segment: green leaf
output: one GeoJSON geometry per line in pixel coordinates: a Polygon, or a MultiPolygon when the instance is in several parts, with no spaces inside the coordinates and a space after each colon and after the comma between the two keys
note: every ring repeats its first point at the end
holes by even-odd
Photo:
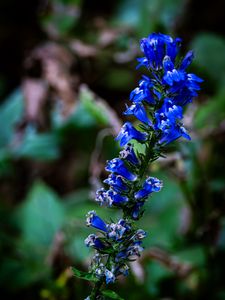
{"type": "Polygon", "coordinates": [[[195,52],[196,57],[195,64],[202,69],[203,73],[208,82],[207,75],[214,80],[216,84],[224,86],[225,72],[225,59],[224,55],[225,49],[225,39],[218,35],[213,34],[209,33],[201,33],[192,41],[191,47],[195,52]]]}
{"type": "Polygon", "coordinates": [[[80,91],[79,98],[80,96],[80,101],[87,112],[100,124],[107,125],[108,123],[108,118],[106,109],[102,106],[100,102],[96,100],[94,95],[87,87],[83,86],[80,91]]]}
{"type": "Polygon", "coordinates": [[[65,212],[63,204],[55,193],[47,186],[41,182],[36,182],[31,189],[25,201],[20,208],[17,216],[18,224],[21,230],[23,240],[31,245],[35,248],[37,245],[38,249],[42,248],[44,251],[49,248],[57,232],[59,232],[62,227],[64,223],[65,216],[65,212]]]}
{"type": "Polygon", "coordinates": [[[38,160],[43,161],[53,160],[58,158],[60,154],[59,144],[58,141],[57,136],[49,133],[42,134],[38,134],[33,131],[31,131],[26,133],[24,139],[22,143],[18,148],[14,150],[14,154],[19,157],[29,158],[38,160]]]}
{"type": "Polygon", "coordinates": [[[85,280],[94,282],[98,282],[98,280],[92,273],[84,272],[79,270],[74,267],[70,268],[72,269],[74,276],[76,276],[78,278],[85,280]]]}
{"type": "Polygon", "coordinates": [[[110,298],[111,299],[124,300],[124,299],[120,297],[117,293],[111,290],[104,290],[100,292],[105,296],[110,298]]]}
{"type": "Polygon", "coordinates": [[[19,121],[22,115],[23,109],[23,96],[21,92],[21,90],[17,90],[11,94],[4,102],[0,107],[0,116],[1,124],[5,125],[0,127],[0,147],[3,146],[7,144],[11,141],[15,124],[19,121]]]}
{"type": "Polygon", "coordinates": [[[201,105],[197,111],[194,119],[195,125],[197,128],[202,129],[206,129],[206,125],[207,123],[207,128],[213,129],[218,127],[225,117],[225,88],[223,87],[219,89],[218,89],[217,93],[212,97],[205,103],[204,102],[204,106],[201,105]]]}

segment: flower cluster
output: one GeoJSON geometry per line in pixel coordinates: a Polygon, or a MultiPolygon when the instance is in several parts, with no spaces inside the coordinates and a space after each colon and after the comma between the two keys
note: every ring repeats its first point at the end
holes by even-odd
{"type": "Polygon", "coordinates": [[[108,161],[105,170],[111,173],[104,181],[105,187],[96,192],[96,201],[101,205],[121,209],[124,217],[115,223],[105,223],[93,210],[87,214],[87,225],[97,229],[98,233],[89,235],[85,241],[86,245],[95,249],[96,253],[93,258],[90,272],[102,283],[113,283],[120,274],[127,275],[129,267],[127,263],[137,258],[143,250],[142,241],[146,234],[142,229],[136,229],[134,221],[139,220],[144,211],[144,203],[152,193],[159,192],[162,187],[162,183],[159,179],[147,176],[149,164],[160,156],[166,145],[181,137],[191,139],[182,123],[183,112],[184,106],[196,96],[202,79],[191,73],[187,73],[186,69],[191,64],[194,52],[190,51],[180,60],[179,53],[181,42],[179,38],[174,39],[167,35],[153,33],[149,37],[141,39],[140,46],[144,56],[138,59],[139,63],[138,67],[144,67],[150,72],[148,76],[144,75],[135,89],[130,94],[131,105],[126,107],[125,115],[135,117],[140,124],[137,130],[129,121],[123,125],[120,132],[116,138],[122,148],[118,157],[108,161]],[[145,151],[140,153],[136,150],[132,141],[143,144],[145,151]]]}

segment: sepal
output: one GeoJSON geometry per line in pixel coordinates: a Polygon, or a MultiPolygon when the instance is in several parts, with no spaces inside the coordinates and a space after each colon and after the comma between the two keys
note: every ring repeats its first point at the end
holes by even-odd
{"type": "Polygon", "coordinates": [[[73,273],[74,276],[80,279],[81,279],[94,282],[98,282],[98,278],[95,277],[94,274],[90,273],[91,272],[87,272],[81,271],[79,270],[74,267],[71,267],[71,269],[73,273]]]}

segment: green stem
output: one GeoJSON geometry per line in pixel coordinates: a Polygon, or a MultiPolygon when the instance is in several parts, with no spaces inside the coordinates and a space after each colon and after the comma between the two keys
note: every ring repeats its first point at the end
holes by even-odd
{"type": "MultiPolygon", "coordinates": [[[[138,178],[139,178],[139,182],[141,182],[144,180],[144,176],[145,177],[149,167],[149,162],[151,161],[153,152],[154,142],[150,138],[146,143],[145,157],[139,170],[139,174],[137,174],[138,178]]],[[[101,294],[100,291],[103,284],[103,280],[99,280],[95,285],[90,296],[91,300],[96,300],[99,295],[101,294]]],[[[130,193],[130,195],[134,195],[133,194],[137,188],[137,187],[135,184],[130,193]]],[[[130,219],[129,215],[125,215],[124,211],[123,214],[123,218],[128,220],[130,219]]],[[[107,261],[107,265],[111,264],[110,263],[110,260],[111,256],[110,254],[107,261]]]]}
{"type": "Polygon", "coordinates": [[[90,297],[91,300],[95,300],[98,298],[96,297],[100,295],[100,290],[102,286],[103,282],[104,281],[100,280],[95,284],[95,286],[92,291],[90,297]]]}
{"type": "MultiPolygon", "coordinates": [[[[153,152],[154,142],[151,137],[146,141],[146,147],[144,157],[144,161],[143,159],[142,164],[140,167],[139,171],[137,175],[139,179],[139,184],[142,183],[147,173],[149,166],[150,163],[149,163],[153,157],[152,158],[153,152]]],[[[134,193],[139,187],[136,185],[134,185],[129,194],[130,198],[132,198],[134,194],[134,193]]],[[[127,220],[131,220],[130,215],[123,211],[123,218],[127,220]]]]}

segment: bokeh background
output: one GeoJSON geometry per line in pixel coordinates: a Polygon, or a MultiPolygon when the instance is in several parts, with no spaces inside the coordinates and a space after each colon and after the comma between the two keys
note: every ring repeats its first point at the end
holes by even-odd
{"type": "Polygon", "coordinates": [[[147,299],[196,300],[204,299],[225,300],[225,157],[224,153],[225,115],[225,2],[221,0],[120,0],[116,1],[92,0],[0,0],[0,7],[0,258],[0,287],[2,299],[40,299],[55,300],[84,299],[91,288],[89,284],[73,277],[69,268],[71,265],[86,271],[92,252],[84,246],[83,239],[93,231],[85,226],[85,213],[93,209],[105,218],[120,216],[117,211],[101,208],[94,202],[94,192],[101,184],[101,180],[107,176],[104,167],[105,161],[118,154],[118,145],[113,141],[123,121],[122,112],[129,98],[130,92],[137,84],[142,72],[135,70],[136,59],[139,55],[139,39],[153,32],[161,32],[183,37],[183,55],[187,49],[194,49],[196,57],[191,70],[204,79],[201,95],[188,108],[184,122],[192,135],[192,142],[182,141],[169,148],[165,159],[159,160],[151,166],[151,174],[165,181],[163,190],[149,199],[144,216],[139,226],[149,232],[145,242],[145,250],[141,259],[131,266],[131,274],[127,279],[122,278],[112,288],[125,298],[131,300],[147,299]]]}

